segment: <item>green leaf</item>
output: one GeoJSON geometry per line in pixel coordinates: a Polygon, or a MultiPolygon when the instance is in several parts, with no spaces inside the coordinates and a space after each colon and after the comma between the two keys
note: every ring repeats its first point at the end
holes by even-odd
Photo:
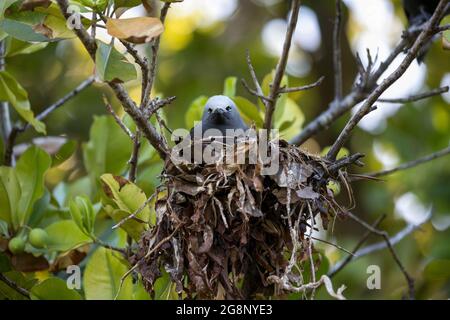
{"type": "Polygon", "coordinates": [[[11,57],[23,54],[30,54],[40,50],[48,46],[48,42],[35,43],[31,43],[19,40],[15,38],[9,37],[8,37],[6,41],[6,57],[11,57]]]}
{"type": "Polygon", "coordinates": [[[137,6],[141,4],[142,2],[142,0],[114,0],[114,7],[117,8],[128,8],[137,6]]]}
{"type": "Polygon", "coordinates": [[[438,280],[447,281],[450,277],[450,260],[446,259],[436,259],[429,262],[425,268],[424,273],[426,278],[432,280],[438,280]]]}
{"type": "Polygon", "coordinates": [[[113,45],[108,45],[100,41],[97,41],[98,46],[96,54],[96,72],[99,77],[102,81],[111,82],[125,82],[136,79],[137,75],[134,65],[127,61],[124,55],[115,49],[113,45]]]}
{"type": "MultiPolygon", "coordinates": [[[[76,34],[72,30],[67,27],[67,22],[65,18],[62,14],[60,8],[55,4],[51,4],[48,8],[42,7],[35,8],[34,11],[44,14],[45,18],[42,24],[46,27],[42,31],[44,36],[48,37],[50,39],[66,39],[75,38],[76,34]]],[[[89,27],[91,23],[88,19],[81,17],[81,22],[84,27],[87,28],[89,27]]],[[[34,29],[39,33],[39,29],[34,29]]]]}
{"type": "Polygon", "coordinates": [[[38,284],[33,287],[30,291],[30,296],[32,300],[82,300],[82,298],[78,292],[72,289],[69,289],[65,281],[59,278],[53,277],[54,278],[49,278],[38,284]]]}
{"type": "Polygon", "coordinates": [[[30,42],[46,42],[50,40],[49,38],[42,34],[38,32],[36,32],[43,23],[46,15],[42,13],[33,11],[25,11],[21,12],[16,12],[7,16],[3,19],[0,19],[0,29],[2,30],[11,36],[20,40],[30,42]]]}
{"type": "MultiPolygon", "coordinates": [[[[341,158],[349,156],[350,153],[348,149],[344,147],[342,147],[338,153],[336,159],[341,159],[341,158]]],[[[320,154],[321,154],[322,157],[326,156],[329,151],[331,147],[329,146],[325,146],[327,147],[324,147],[320,154]]]]}
{"type": "Polygon", "coordinates": [[[79,2],[85,6],[93,9],[97,11],[104,11],[108,3],[108,0],[78,0],[79,2]]]}
{"type": "Polygon", "coordinates": [[[45,230],[48,234],[49,238],[48,249],[52,251],[66,252],[81,246],[88,243],[92,242],[91,238],[86,235],[80,230],[75,222],[71,220],[62,220],[54,223],[45,228],[45,230]]]}
{"type": "MultiPolygon", "coordinates": [[[[18,271],[11,271],[2,274],[22,288],[29,290],[36,284],[36,280],[31,278],[23,273],[18,271]]],[[[28,300],[28,298],[19,293],[14,289],[10,287],[2,281],[0,281],[0,300],[28,300]]]]}
{"type": "Polygon", "coordinates": [[[6,10],[7,9],[13,4],[19,0],[2,0],[0,4],[0,19],[2,19],[6,10]]]}
{"type": "Polygon", "coordinates": [[[73,155],[76,150],[77,146],[77,142],[74,140],[69,140],[61,146],[57,152],[52,156],[52,167],[58,166],[67,160],[73,155]]]}
{"type": "Polygon", "coordinates": [[[304,115],[300,108],[294,100],[287,98],[284,103],[284,104],[280,106],[280,109],[275,111],[274,118],[274,127],[281,131],[282,139],[289,140],[300,132],[305,119],[304,115]],[[288,126],[281,130],[281,126],[283,126],[283,124],[288,126]],[[280,111],[279,113],[276,111],[280,111]]]}
{"type": "MultiPolygon", "coordinates": [[[[128,266],[122,263],[115,253],[108,249],[101,247],[96,250],[88,262],[83,277],[83,281],[85,296],[87,300],[111,300],[115,298],[119,290],[121,278],[128,270],[128,266]]],[[[118,300],[125,299],[132,299],[133,295],[133,286],[131,276],[128,276],[125,280],[118,296],[118,300]]]]}
{"type": "Polygon", "coordinates": [[[126,170],[128,160],[132,151],[132,144],[129,138],[117,124],[111,116],[100,116],[94,118],[94,122],[90,130],[90,139],[88,143],[83,146],[83,152],[84,164],[91,178],[95,182],[103,173],[120,174],[126,170]]]}
{"type": "Polygon", "coordinates": [[[201,121],[202,117],[203,109],[209,97],[205,96],[201,96],[197,98],[190,104],[190,105],[185,115],[185,123],[187,128],[192,128],[195,124],[196,121],[201,121]]]}
{"type": "Polygon", "coordinates": [[[12,269],[11,266],[10,260],[8,256],[4,253],[0,251],[0,273],[4,273],[9,271],[12,269]]]}
{"type": "Polygon", "coordinates": [[[15,169],[10,167],[0,167],[0,219],[14,226],[18,226],[17,213],[19,205],[18,206],[21,195],[21,190],[20,185],[15,169]]]}
{"type": "Polygon", "coordinates": [[[12,105],[22,118],[32,125],[38,132],[46,134],[45,124],[35,118],[30,106],[28,99],[28,95],[24,88],[18,83],[12,75],[5,71],[0,71],[0,100],[9,102],[12,105]]]}
{"type": "Polygon", "coordinates": [[[259,113],[258,107],[247,99],[239,96],[233,98],[233,100],[237,106],[243,118],[247,123],[251,123],[254,121],[257,127],[259,128],[263,126],[263,119],[260,112],[259,113]]]}
{"type": "Polygon", "coordinates": [[[8,223],[5,221],[0,219],[0,236],[3,237],[8,238],[10,237],[8,227],[8,223]]]}
{"type": "Polygon", "coordinates": [[[227,77],[224,83],[224,90],[223,94],[231,98],[234,98],[236,93],[236,89],[237,77],[227,77]]]}
{"type": "Polygon", "coordinates": [[[18,221],[20,226],[27,224],[35,202],[44,194],[44,176],[47,170],[50,168],[51,160],[50,156],[43,150],[35,146],[30,146],[19,159],[16,166],[17,174],[21,188],[21,197],[19,202],[18,221]]]}
{"type": "MultiPolygon", "coordinates": [[[[119,210],[107,211],[117,223],[118,222],[129,215],[134,213],[147,201],[147,197],[143,191],[139,187],[122,177],[109,174],[105,174],[101,176],[104,193],[107,199],[106,204],[113,202],[113,208],[119,210]]],[[[135,240],[139,240],[141,233],[146,230],[148,226],[147,223],[154,225],[155,221],[155,213],[151,211],[148,205],[136,215],[136,218],[145,222],[146,223],[140,223],[132,219],[128,221],[122,226],[125,231],[132,236],[135,240]]]]}
{"type": "Polygon", "coordinates": [[[96,214],[92,204],[89,198],[85,196],[78,196],[74,198],[76,199],[70,201],[69,204],[70,213],[73,219],[82,232],[91,237],[94,235],[94,226],[96,214]]]}

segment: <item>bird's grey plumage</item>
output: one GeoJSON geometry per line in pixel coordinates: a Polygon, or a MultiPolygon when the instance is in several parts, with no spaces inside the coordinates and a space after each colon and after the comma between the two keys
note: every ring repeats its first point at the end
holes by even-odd
{"type": "Polygon", "coordinates": [[[208,99],[203,111],[202,121],[193,128],[191,130],[190,134],[192,138],[195,131],[201,132],[202,137],[204,138],[209,136],[207,130],[211,129],[215,129],[219,130],[223,137],[227,135],[226,129],[240,129],[244,131],[248,129],[248,127],[243,120],[240,115],[236,105],[230,98],[222,95],[217,95],[208,99]]]}

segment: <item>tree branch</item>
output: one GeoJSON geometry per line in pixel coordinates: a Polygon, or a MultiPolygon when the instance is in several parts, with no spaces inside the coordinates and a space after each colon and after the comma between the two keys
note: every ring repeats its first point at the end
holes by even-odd
{"type": "MultiPolygon", "coordinates": [[[[108,84],[114,92],[117,98],[121,103],[124,109],[130,116],[141,130],[145,136],[156,150],[160,156],[160,157],[164,159],[168,152],[168,148],[167,144],[162,137],[158,133],[153,125],[147,121],[142,112],[136,105],[134,101],[130,97],[122,84],[110,82],[108,84]]],[[[95,42],[86,31],[82,25],[78,28],[75,28],[74,31],[83,44],[93,60],[95,61],[95,55],[97,46],[95,42]]],[[[68,0],[57,0],[57,1],[62,13],[66,19],[70,18],[70,14],[68,11],[68,0]]]]}
{"type": "Polygon", "coordinates": [[[4,282],[7,285],[12,289],[14,290],[23,296],[29,299],[30,299],[30,292],[26,289],[21,287],[16,283],[7,277],[2,273],[0,271],[0,281],[4,282]]]}
{"type": "MultiPolygon", "coordinates": [[[[35,117],[38,120],[43,120],[49,115],[57,109],[64,105],[68,101],[76,96],[81,92],[93,84],[95,78],[92,76],[83,82],[73,90],[57,101],[53,104],[44,109],[42,112],[35,117]]],[[[13,151],[16,140],[19,134],[24,132],[31,127],[29,123],[27,123],[21,126],[15,126],[11,131],[5,143],[5,147],[4,162],[7,165],[11,165],[13,162],[13,151]]]]}
{"type": "Polygon", "coordinates": [[[394,249],[388,234],[384,231],[378,229],[370,225],[356,216],[349,212],[349,217],[358,223],[372,233],[378,235],[384,239],[385,245],[389,250],[394,260],[399,267],[405,278],[408,285],[409,299],[414,299],[414,280],[409,274],[404,267],[394,249]]]}
{"type": "Polygon", "coordinates": [[[335,79],[335,101],[341,101],[343,92],[342,75],[342,61],[341,46],[342,24],[342,0],[336,0],[336,10],[334,26],[333,35],[333,59],[335,79]]]}
{"type": "MultiPolygon", "coordinates": [[[[143,94],[142,101],[142,106],[145,107],[148,103],[150,99],[151,90],[152,90],[154,82],[156,76],[156,72],[157,60],[160,42],[161,36],[159,36],[153,39],[151,48],[152,50],[152,58],[150,62],[150,65],[147,77],[148,81],[144,89],[143,94]]],[[[167,14],[171,4],[170,2],[165,2],[161,10],[160,17],[161,22],[164,24],[167,14]]]]}
{"type": "Polygon", "coordinates": [[[370,110],[372,106],[382,94],[386,90],[402,76],[410,65],[413,62],[420,50],[428,41],[433,35],[433,29],[440,22],[447,0],[441,0],[433,15],[426,25],[423,31],[421,31],[418,37],[398,68],[378,85],[372,93],[368,96],[366,100],[360,108],[351,118],[335,142],[330,149],[327,155],[327,160],[334,160],[337,154],[349,137],[353,130],[360,121],[370,110]]]}
{"type": "MultiPolygon", "coordinates": [[[[0,104],[0,133],[5,145],[4,146],[4,154],[7,155],[8,142],[10,134],[11,136],[12,129],[9,108],[9,103],[3,100],[0,104]]],[[[5,71],[5,53],[6,49],[4,40],[0,42],[0,71],[5,71]]],[[[4,165],[11,165],[11,161],[6,161],[6,156],[5,158],[4,165]]]]}
{"type": "Polygon", "coordinates": [[[270,130],[272,126],[272,120],[276,105],[277,100],[280,93],[279,91],[286,67],[289,53],[292,41],[292,38],[297,24],[300,7],[300,0],[293,0],[291,12],[290,19],[284,42],[282,53],[279,61],[276,67],[274,78],[272,83],[270,87],[269,100],[267,101],[266,108],[265,118],[264,129],[270,130]]]}
{"type": "MultiPolygon", "coordinates": [[[[434,153],[412,161],[404,163],[398,166],[391,169],[384,170],[365,174],[364,176],[375,178],[375,177],[379,177],[389,175],[399,171],[404,170],[415,167],[422,164],[433,160],[447,155],[450,154],[450,146],[434,153]]],[[[357,179],[351,180],[355,181],[353,180],[359,180],[359,178],[357,179]]]]}
{"type": "Polygon", "coordinates": [[[302,86],[286,88],[281,88],[279,91],[279,93],[289,93],[303,91],[311,89],[316,87],[320,85],[323,81],[325,77],[323,76],[322,76],[315,82],[311,84],[302,86]]]}
{"type": "Polygon", "coordinates": [[[429,98],[438,95],[445,93],[449,91],[449,86],[445,86],[445,87],[438,88],[427,92],[415,95],[411,95],[411,96],[404,98],[396,98],[382,99],[378,99],[379,102],[392,103],[406,103],[413,102],[429,98]]]}

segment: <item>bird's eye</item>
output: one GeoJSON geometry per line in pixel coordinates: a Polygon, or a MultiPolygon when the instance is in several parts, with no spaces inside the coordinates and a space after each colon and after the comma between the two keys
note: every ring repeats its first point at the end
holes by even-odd
{"type": "Polygon", "coordinates": [[[231,111],[232,108],[229,106],[227,106],[226,109],[227,111],[231,111]]]}
{"type": "Polygon", "coordinates": [[[208,113],[211,113],[212,112],[212,108],[208,108],[208,113]]]}

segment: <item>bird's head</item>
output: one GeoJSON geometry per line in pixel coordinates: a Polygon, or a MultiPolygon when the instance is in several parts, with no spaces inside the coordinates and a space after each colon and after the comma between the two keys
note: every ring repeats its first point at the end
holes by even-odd
{"type": "Polygon", "coordinates": [[[220,95],[209,98],[204,108],[202,120],[203,122],[207,121],[213,124],[223,125],[240,123],[241,119],[237,108],[234,102],[230,98],[220,95]]]}

